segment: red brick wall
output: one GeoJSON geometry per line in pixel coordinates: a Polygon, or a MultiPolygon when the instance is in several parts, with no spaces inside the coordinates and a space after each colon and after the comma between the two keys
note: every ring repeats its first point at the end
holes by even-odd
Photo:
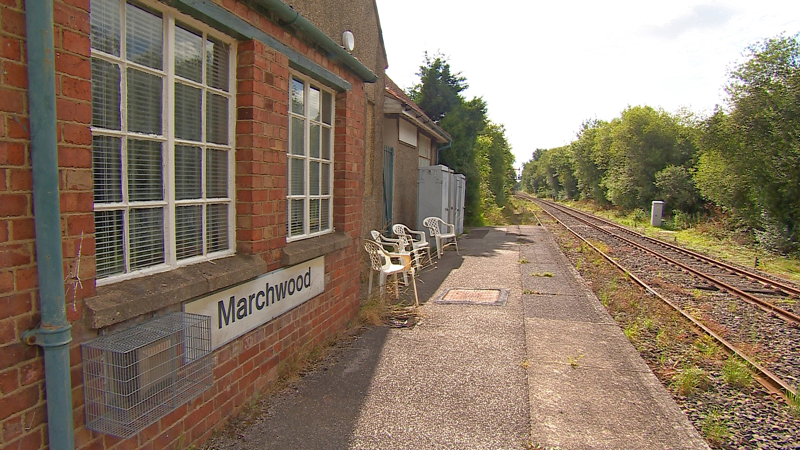
{"type": "MultiPolygon", "coordinates": [[[[342,330],[358,310],[360,245],[365,97],[363,83],[291,34],[234,0],[225,0],[222,5],[352,84],[352,91],[337,94],[334,148],[334,227],[352,237],[352,245],[325,256],[326,292],[214,352],[214,387],[127,441],[85,429],[80,344],[98,336],[85,319],[83,299],[95,295],[94,232],[92,197],[90,46],[89,0],[56,0],[54,8],[58,154],[67,317],[73,325],[70,352],[76,448],[184,448],[202,443],[276,376],[280,365],[296,357],[300,346],[314,345],[342,330]]],[[[48,440],[42,350],[20,343],[21,332],[35,327],[39,321],[32,204],[25,42],[24,0],[0,0],[0,229],[0,449],[44,449],[48,440]]],[[[286,169],[288,90],[289,70],[287,57],[256,41],[239,43],[237,56],[236,139],[236,230],[237,252],[262,256],[270,271],[280,268],[281,249],[286,245],[286,169]]]]}
{"type": "MultiPolygon", "coordinates": [[[[26,56],[25,51],[25,12],[22,0],[4,0],[0,6],[0,62],[2,66],[2,82],[0,86],[0,331],[0,447],[34,449],[47,445],[47,434],[41,349],[20,343],[21,333],[36,326],[39,321],[32,196],[32,180],[29,135],[26,56]]],[[[67,316],[72,321],[82,317],[82,299],[94,293],[93,236],[91,150],[91,104],[88,1],[77,0],[54,4],[54,41],[55,45],[57,128],[62,219],[62,229],[65,275],[73,277],[66,286],[67,316]],[[78,252],[83,255],[79,273],[75,273],[78,252]],[[78,278],[90,281],[78,284],[78,278]]]]}

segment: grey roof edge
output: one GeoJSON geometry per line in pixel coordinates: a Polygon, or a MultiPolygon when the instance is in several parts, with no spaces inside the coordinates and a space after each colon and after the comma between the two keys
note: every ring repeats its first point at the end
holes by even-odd
{"type": "Polygon", "coordinates": [[[319,81],[329,87],[339,91],[347,91],[352,89],[352,85],[347,81],[264,32],[222,7],[209,0],[162,0],[163,2],[196,19],[201,21],[214,28],[239,39],[254,39],[287,56],[289,60],[290,67],[319,81]]]}

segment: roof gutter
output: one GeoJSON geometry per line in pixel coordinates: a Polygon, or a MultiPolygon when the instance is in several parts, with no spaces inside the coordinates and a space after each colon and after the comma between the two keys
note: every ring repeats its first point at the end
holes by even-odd
{"type": "Polygon", "coordinates": [[[337,60],[357,75],[364,81],[372,84],[378,80],[378,76],[365,66],[356,58],[310,22],[289,6],[279,0],[252,0],[252,3],[268,10],[275,14],[277,18],[284,22],[286,26],[291,26],[307,35],[326,51],[331,59],[337,60]]]}
{"type": "Polygon", "coordinates": [[[35,238],[36,258],[41,318],[41,323],[37,328],[23,332],[23,340],[30,345],[39,345],[43,347],[49,445],[52,450],[74,449],[74,440],[69,345],[72,339],[71,326],[66,317],[60,215],[55,93],[53,0],[41,0],[34,2],[26,2],[26,19],[28,88],[35,238]]]}

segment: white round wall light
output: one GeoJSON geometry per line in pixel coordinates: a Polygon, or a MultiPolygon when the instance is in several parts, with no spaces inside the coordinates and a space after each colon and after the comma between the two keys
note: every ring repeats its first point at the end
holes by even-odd
{"type": "Polygon", "coordinates": [[[344,48],[349,52],[352,52],[354,48],[354,37],[353,33],[349,30],[347,30],[343,32],[342,36],[342,40],[344,48]]]}

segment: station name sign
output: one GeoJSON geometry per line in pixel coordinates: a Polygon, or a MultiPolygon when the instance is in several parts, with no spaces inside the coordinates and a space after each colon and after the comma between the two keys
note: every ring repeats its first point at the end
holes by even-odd
{"type": "Polygon", "coordinates": [[[184,312],[211,316],[211,333],[213,350],[311,299],[324,291],[324,256],[298,265],[268,273],[253,280],[199,299],[184,305],[184,312]]]}

